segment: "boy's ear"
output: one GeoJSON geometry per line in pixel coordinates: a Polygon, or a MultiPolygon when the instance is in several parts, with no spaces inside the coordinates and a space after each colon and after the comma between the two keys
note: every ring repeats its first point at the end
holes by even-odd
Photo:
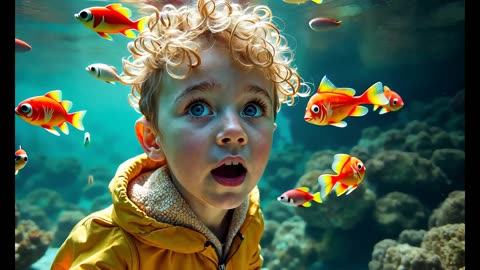
{"type": "Polygon", "coordinates": [[[159,144],[159,138],[152,126],[152,124],[143,116],[135,122],[135,133],[138,140],[141,146],[150,159],[157,161],[161,161],[165,159],[165,156],[159,144]]]}

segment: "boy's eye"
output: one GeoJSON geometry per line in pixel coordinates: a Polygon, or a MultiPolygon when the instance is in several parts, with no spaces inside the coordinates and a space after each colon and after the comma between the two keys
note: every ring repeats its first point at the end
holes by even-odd
{"type": "Polygon", "coordinates": [[[246,105],[243,111],[244,114],[249,117],[257,117],[261,116],[263,112],[261,106],[256,104],[250,103],[246,105]]]}
{"type": "Polygon", "coordinates": [[[211,114],[209,107],[204,103],[193,103],[189,108],[188,112],[195,117],[202,117],[211,114]]]}

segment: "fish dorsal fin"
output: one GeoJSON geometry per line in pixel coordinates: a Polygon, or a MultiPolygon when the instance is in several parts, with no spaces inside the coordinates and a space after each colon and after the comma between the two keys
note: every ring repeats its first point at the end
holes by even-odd
{"type": "Polygon", "coordinates": [[[334,156],[334,160],[332,164],[332,170],[336,172],[337,174],[341,172],[341,170],[347,161],[349,160],[350,156],[346,154],[337,154],[334,156]]]}
{"type": "Polygon", "coordinates": [[[60,103],[67,113],[68,112],[70,112],[68,111],[72,108],[72,104],[73,105],[71,101],[65,100],[63,101],[60,102],[60,103]]]}
{"type": "Polygon", "coordinates": [[[112,65],[108,66],[116,73],[118,74],[118,73],[115,66],[110,66],[112,65]]]}
{"type": "Polygon", "coordinates": [[[295,189],[306,192],[309,192],[309,188],[307,187],[299,187],[295,189]]]}
{"type": "Polygon", "coordinates": [[[392,91],[388,86],[384,85],[384,93],[387,94],[388,92],[392,92],[392,91]]]}
{"type": "Polygon", "coordinates": [[[107,8],[116,11],[120,13],[126,17],[129,18],[131,15],[132,14],[130,9],[129,9],[125,7],[121,7],[123,6],[119,3],[116,3],[112,4],[105,6],[107,8]]]}
{"type": "Polygon", "coordinates": [[[336,88],[334,84],[325,76],[324,76],[321,82],[317,91],[317,93],[320,93],[331,92],[344,94],[350,96],[354,96],[356,92],[353,88],[336,88]]]}
{"type": "Polygon", "coordinates": [[[47,92],[45,95],[45,96],[53,99],[59,102],[62,100],[62,94],[61,90],[54,90],[47,92]]]}

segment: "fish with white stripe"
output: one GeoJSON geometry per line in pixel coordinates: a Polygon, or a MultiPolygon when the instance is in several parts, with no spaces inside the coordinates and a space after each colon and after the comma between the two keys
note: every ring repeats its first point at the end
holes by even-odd
{"type": "Polygon", "coordinates": [[[86,110],[79,111],[70,113],[69,111],[74,103],[68,100],[62,100],[62,94],[61,90],[52,90],[41,96],[35,96],[24,100],[17,105],[15,109],[16,115],[29,124],[42,127],[49,132],[60,137],[60,133],[53,127],[59,128],[64,134],[68,135],[69,133],[68,123],[79,130],[84,130],[83,119],[86,113],[86,110]]]}

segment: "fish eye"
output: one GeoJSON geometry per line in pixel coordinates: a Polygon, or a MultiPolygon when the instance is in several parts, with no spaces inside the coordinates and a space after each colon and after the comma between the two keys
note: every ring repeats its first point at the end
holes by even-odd
{"type": "Polygon", "coordinates": [[[82,10],[79,14],[79,16],[82,20],[86,21],[90,21],[92,18],[93,17],[91,13],[88,9],[84,9],[86,10],[82,10]]]}
{"type": "Polygon", "coordinates": [[[315,112],[315,114],[319,113],[320,109],[320,107],[319,106],[314,104],[315,105],[312,105],[311,109],[314,114],[315,112]]]}
{"type": "Polygon", "coordinates": [[[394,99],[393,100],[392,104],[395,105],[397,105],[398,101],[398,99],[396,98],[394,99]]]}
{"type": "Polygon", "coordinates": [[[88,70],[94,71],[95,73],[96,69],[96,68],[92,66],[88,68],[90,69],[88,70]]]}
{"type": "Polygon", "coordinates": [[[360,170],[364,167],[363,162],[362,164],[361,162],[357,164],[357,168],[360,170]]]}
{"type": "Polygon", "coordinates": [[[24,156],[26,157],[23,158],[26,163],[28,159],[28,158],[29,157],[24,156]]]}
{"type": "Polygon", "coordinates": [[[21,104],[20,111],[23,113],[30,113],[32,110],[32,106],[29,104],[23,104],[22,106],[21,104]]]}

